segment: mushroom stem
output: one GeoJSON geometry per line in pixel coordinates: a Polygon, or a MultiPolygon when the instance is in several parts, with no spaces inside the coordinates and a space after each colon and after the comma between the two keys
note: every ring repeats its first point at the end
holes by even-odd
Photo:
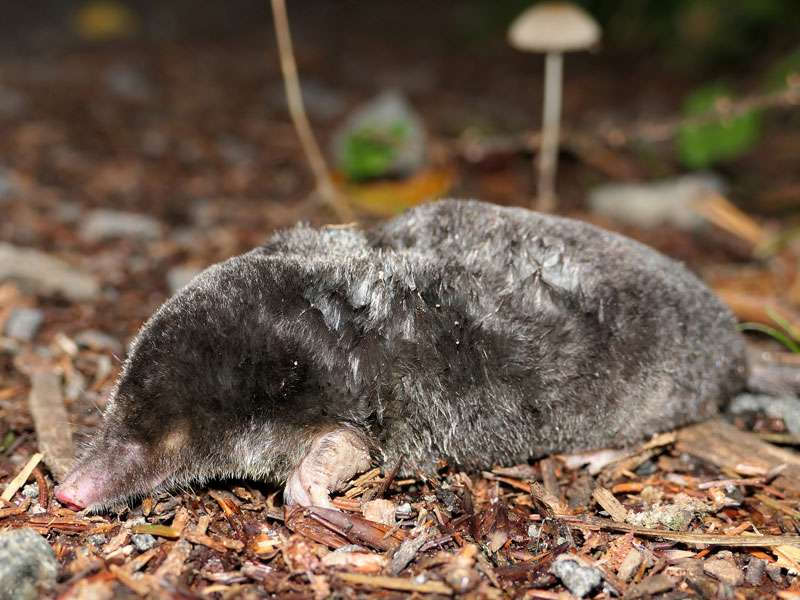
{"type": "Polygon", "coordinates": [[[545,212],[552,212],[556,207],[555,188],[555,182],[559,144],[559,128],[561,108],[562,74],[563,54],[559,52],[551,52],[546,54],[545,63],[545,81],[542,136],[538,162],[539,179],[538,184],[538,197],[536,201],[536,209],[545,212]]]}
{"type": "Polygon", "coordinates": [[[322,152],[313,133],[310,122],[305,111],[293,49],[286,8],[284,0],[271,0],[275,28],[281,69],[283,77],[289,111],[303,150],[315,178],[319,195],[335,212],[338,218],[346,222],[352,219],[352,212],[334,184],[322,152]]]}

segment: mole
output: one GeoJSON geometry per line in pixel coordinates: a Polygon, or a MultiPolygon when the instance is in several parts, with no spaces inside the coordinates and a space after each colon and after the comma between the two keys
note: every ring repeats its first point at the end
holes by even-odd
{"type": "Polygon", "coordinates": [[[313,228],[303,224],[275,233],[263,246],[207,268],[157,310],[137,334],[105,409],[102,426],[55,494],[65,506],[99,510],[152,491],[229,477],[266,480],[285,485],[284,500],[291,504],[330,506],[330,494],[373,464],[402,465],[400,475],[434,471],[441,459],[468,471],[521,463],[543,455],[631,445],[653,434],[709,418],[746,385],[748,366],[745,345],[732,314],[701,281],[680,264],[631,239],[579,221],[475,201],[443,200],[418,206],[389,221],[362,229],[354,226],[313,228]]]}

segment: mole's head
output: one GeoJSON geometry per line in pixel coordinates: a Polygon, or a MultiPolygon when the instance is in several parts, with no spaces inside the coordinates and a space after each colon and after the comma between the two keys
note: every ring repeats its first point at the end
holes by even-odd
{"type": "Polygon", "coordinates": [[[181,484],[214,476],[241,474],[244,460],[256,461],[261,457],[235,450],[243,435],[258,431],[263,438],[281,415],[286,398],[298,385],[302,375],[291,369],[297,362],[287,360],[287,350],[277,331],[286,321],[280,298],[263,290],[276,287],[274,279],[241,257],[209,269],[160,308],[139,333],[106,408],[102,427],[69,475],[55,492],[61,503],[78,508],[99,508],[133,496],[142,495],[159,486],[181,484]]]}

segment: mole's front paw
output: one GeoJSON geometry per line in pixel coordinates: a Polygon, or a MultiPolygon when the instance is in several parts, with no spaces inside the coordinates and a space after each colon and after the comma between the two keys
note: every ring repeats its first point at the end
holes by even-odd
{"type": "Polygon", "coordinates": [[[350,429],[342,428],[319,435],[314,441],[308,453],[287,479],[284,495],[284,503],[331,508],[330,493],[338,490],[355,475],[368,469],[370,465],[370,457],[367,444],[358,433],[350,429]]]}

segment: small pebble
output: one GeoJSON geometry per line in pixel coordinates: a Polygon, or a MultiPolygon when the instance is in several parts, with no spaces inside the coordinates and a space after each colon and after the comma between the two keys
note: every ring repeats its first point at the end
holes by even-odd
{"type": "Polygon", "coordinates": [[[705,573],[711,575],[726,584],[735,587],[741,585],[744,581],[744,574],[740,568],[731,560],[715,558],[704,561],[703,568],[705,573]]]}
{"type": "Polygon", "coordinates": [[[170,269],[167,274],[167,282],[171,293],[176,293],[190,282],[196,275],[202,271],[200,268],[187,266],[178,266],[170,269]]]}
{"type": "Polygon", "coordinates": [[[395,512],[397,517],[409,517],[413,513],[413,509],[410,503],[406,502],[401,504],[396,508],[395,512]]]}
{"type": "Polygon", "coordinates": [[[92,329],[88,329],[81,332],[75,336],[74,341],[80,346],[96,351],[109,351],[115,353],[122,353],[122,344],[115,338],[101,331],[92,329]]]}
{"type": "Polygon", "coordinates": [[[29,483],[22,488],[22,493],[23,497],[28,498],[34,499],[39,497],[39,488],[37,483],[29,483]]]}
{"type": "Polygon", "coordinates": [[[138,551],[142,552],[146,551],[154,547],[156,543],[155,537],[150,534],[135,534],[131,536],[131,541],[138,551]]]}
{"type": "Polygon", "coordinates": [[[105,544],[107,540],[106,536],[102,534],[92,534],[85,539],[91,544],[95,546],[101,546],[105,544]]]}
{"type": "Polygon", "coordinates": [[[32,308],[16,308],[11,313],[5,325],[5,334],[9,337],[22,341],[32,341],[36,335],[44,319],[44,316],[41,310],[32,308]]]}
{"type": "Polygon", "coordinates": [[[643,556],[637,549],[631,548],[626,555],[619,567],[617,573],[620,579],[626,582],[632,578],[639,568],[643,561],[643,556]]]}
{"type": "Polygon", "coordinates": [[[773,563],[768,563],[765,569],[768,576],[775,584],[782,585],[783,583],[783,577],[781,573],[781,567],[773,563]]]}
{"type": "Polygon", "coordinates": [[[765,573],[766,561],[755,557],[751,557],[748,563],[745,573],[745,580],[749,585],[756,586],[760,586],[765,573]]]}
{"type": "Polygon", "coordinates": [[[553,563],[550,570],[554,575],[556,575],[572,594],[582,599],[599,586],[602,580],[601,573],[596,569],[582,565],[574,556],[567,554],[562,554],[553,563]]]}
{"type": "Polygon", "coordinates": [[[97,241],[113,238],[124,238],[144,240],[151,240],[159,238],[163,232],[163,226],[159,221],[147,215],[127,212],[102,209],[92,211],[88,214],[81,229],[81,234],[86,240],[97,241]]]}
{"type": "Polygon", "coordinates": [[[0,600],[34,600],[41,597],[49,597],[49,593],[55,585],[58,572],[58,564],[52,549],[49,544],[42,536],[31,529],[21,528],[0,532],[0,600]]]}

